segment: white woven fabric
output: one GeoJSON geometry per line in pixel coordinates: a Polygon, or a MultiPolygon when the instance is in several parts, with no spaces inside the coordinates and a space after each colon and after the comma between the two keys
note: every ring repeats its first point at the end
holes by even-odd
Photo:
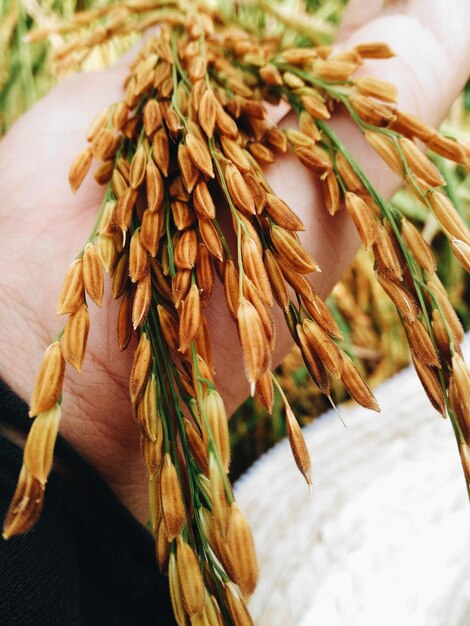
{"type": "MultiPolygon", "coordinates": [[[[383,412],[375,414],[349,403],[341,406],[341,414],[349,426],[346,430],[331,411],[303,431],[311,454],[314,485],[311,498],[292,458],[288,442],[283,441],[260,459],[235,485],[236,497],[253,530],[260,567],[259,585],[249,604],[256,626],[470,626],[470,547],[469,508],[463,476],[451,425],[434,412],[414,372],[410,367],[377,388],[376,395],[383,412]]],[[[470,341],[467,337],[465,351],[470,357],[470,341]]]]}

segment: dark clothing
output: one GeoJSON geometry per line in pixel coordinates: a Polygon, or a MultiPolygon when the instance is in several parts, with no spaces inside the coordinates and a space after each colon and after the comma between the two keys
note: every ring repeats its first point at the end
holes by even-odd
{"type": "MultiPolygon", "coordinates": [[[[5,540],[0,538],[0,626],[129,626],[174,625],[167,581],[159,572],[155,559],[154,543],[151,535],[119,501],[101,477],[60,436],[55,449],[60,470],[53,470],[48,481],[42,514],[36,526],[25,535],[5,540]]],[[[4,437],[0,437],[0,515],[2,523],[15,488],[22,461],[22,449],[4,437]]],[[[30,424],[26,404],[0,381],[0,421],[26,433],[30,424]]]]}

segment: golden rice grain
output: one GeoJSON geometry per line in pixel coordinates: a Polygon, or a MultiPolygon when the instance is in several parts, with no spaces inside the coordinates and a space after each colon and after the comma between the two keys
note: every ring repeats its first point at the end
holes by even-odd
{"type": "Polygon", "coordinates": [[[363,76],[354,80],[354,84],[359,92],[363,95],[372,97],[387,102],[396,103],[398,98],[398,92],[396,87],[391,82],[376,78],[363,76]]]}
{"type": "Polygon", "coordinates": [[[314,293],[313,293],[311,301],[303,298],[303,304],[314,320],[331,336],[340,340],[344,338],[335,319],[328,307],[322,299],[314,293]]]}
{"type": "Polygon", "coordinates": [[[421,383],[432,405],[441,415],[445,415],[446,409],[444,394],[436,372],[433,368],[422,361],[422,360],[412,353],[412,360],[421,383]]]}
{"type": "Polygon", "coordinates": [[[286,285],[281,268],[272,251],[267,248],[264,251],[264,263],[274,297],[279,306],[285,311],[287,311],[289,304],[289,298],[286,285]]]}
{"type": "Polygon", "coordinates": [[[427,196],[432,209],[436,218],[447,233],[456,239],[458,239],[470,246],[470,232],[465,223],[457,212],[450,200],[444,193],[437,191],[433,191],[427,196]]]}
{"type": "Polygon", "coordinates": [[[367,124],[381,128],[385,128],[391,124],[395,118],[395,115],[393,111],[387,107],[366,96],[357,95],[359,96],[350,96],[348,100],[350,104],[359,117],[367,124]]]}
{"type": "Polygon", "coordinates": [[[217,259],[222,260],[223,258],[223,248],[221,239],[216,228],[211,220],[201,220],[199,223],[199,233],[201,238],[211,255],[217,259]]]}
{"type": "Polygon", "coordinates": [[[317,119],[326,120],[331,117],[329,110],[323,102],[317,98],[313,96],[307,95],[303,95],[301,99],[302,104],[305,110],[313,117],[317,119]]]}
{"type": "Polygon", "coordinates": [[[356,71],[357,67],[356,63],[345,61],[326,60],[326,61],[319,59],[314,66],[314,72],[319,78],[334,81],[341,81],[348,80],[352,74],[356,71]]]}
{"type": "Polygon", "coordinates": [[[244,151],[241,146],[237,142],[232,139],[228,137],[222,136],[220,139],[222,148],[224,153],[227,158],[233,162],[237,169],[244,173],[249,171],[251,167],[250,163],[244,151]]]}
{"type": "Polygon", "coordinates": [[[258,397],[266,411],[270,414],[272,413],[274,402],[274,389],[272,379],[272,374],[269,369],[256,381],[256,392],[258,397]]]}
{"type": "Polygon", "coordinates": [[[430,247],[424,239],[419,231],[405,218],[401,219],[402,234],[406,244],[421,267],[431,274],[436,270],[436,261],[430,247]]]}
{"type": "Polygon", "coordinates": [[[367,141],[394,173],[401,177],[404,175],[404,164],[393,140],[386,136],[378,132],[366,130],[364,134],[367,141]]]}
{"type": "Polygon", "coordinates": [[[55,442],[58,434],[61,412],[60,404],[56,404],[50,410],[39,413],[33,422],[28,435],[24,451],[24,464],[33,477],[44,486],[52,466],[55,442]]]}
{"type": "Polygon", "coordinates": [[[174,306],[178,310],[180,307],[181,303],[186,297],[189,291],[191,284],[191,270],[184,269],[178,270],[172,280],[172,298],[174,306]]]}
{"type": "Polygon", "coordinates": [[[427,158],[411,140],[405,137],[397,139],[403,154],[411,170],[419,177],[433,187],[437,187],[445,185],[445,181],[437,167],[427,158]]]}
{"type": "MultiPolygon", "coordinates": [[[[214,172],[211,155],[205,143],[194,135],[189,132],[186,136],[186,145],[191,159],[196,167],[204,174],[214,179],[214,172]]],[[[186,185],[189,192],[194,188],[194,184],[190,187],[186,185]]]]}
{"type": "Polygon", "coordinates": [[[216,214],[215,206],[208,188],[206,182],[201,179],[197,184],[192,195],[194,209],[198,218],[202,220],[210,220],[215,218],[216,214]]]}
{"type": "Polygon", "coordinates": [[[284,277],[294,290],[297,293],[305,300],[312,300],[314,293],[311,283],[301,274],[292,268],[289,264],[284,262],[278,255],[276,258],[280,267],[284,277]]]}
{"type": "Polygon", "coordinates": [[[208,137],[212,137],[214,132],[217,112],[217,102],[214,93],[211,89],[207,89],[202,96],[198,108],[198,118],[201,126],[208,137]]]}
{"type": "Polygon", "coordinates": [[[205,444],[198,430],[186,418],[184,422],[186,436],[191,453],[198,466],[205,475],[209,475],[209,465],[207,449],[205,444]]]}
{"type": "Polygon", "coordinates": [[[80,152],[72,164],[69,171],[69,182],[72,192],[75,193],[78,189],[89,171],[93,158],[92,152],[89,147],[80,152]]]}
{"type": "Polygon", "coordinates": [[[198,240],[196,231],[191,228],[186,230],[179,236],[174,238],[174,260],[175,264],[178,269],[193,269],[196,263],[198,248],[198,240]]]}
{"type": "Polygon", "coordinates": [[[372,42],[368,43],[362,43],[355,46],[355,49],[362,58],[381,59],[386,59],[395,56],[394,52],[391,49],[387,43],[379,42],[372,42]]]}
{"type": "Polygon", "coordinates": [[[120,351],[124,351],[127,347],[130,341],[133,332],[132,319],[132,310],[133,302],[130,292],[126,292],[122,297],[118,313],[117,328],[117,338],[120,351]]]}
{"type": "Polygon", "coordinates": [[[341,374],[341,379],[347,390],[353,399],[359,404],[367,408],[380,412],[380,408],[376,400],[368,386],[355,366],[349,356],[343,353],[343,368],[341,374]]]}
{"type": "Polygon", "coordinates": [[[445,317],[447,322],[450,327],[452,332],[458,343],[462,343],[464,339],[464,332],[460,321],[456,313],[449,300],[446,292],[436,275],[434,273],[427,281],[427,285],[431,290],[435,299],[437,299],[439,306],[445,317]]]}
{"type": "Polygon", "coordinates": [[[470,245],[464,241],[454,238],[450,238],[450,244],[454,255],[465,270],[470,274],[470,245]]]}
{"type": "Polygon", "coordinates": [[[302,65],[310,61],[314,60],[317,56],[317,52],[314,48],[306,47],[300,48],[290,48],[281,52],[281,57],[286,63],[294,65],[302,65]]]}
{"type": "Polygon", "coordinates": [[[197,333],[199,326],[201,315],[200,297],[198,288],[196,284],[193,284],[189,290],[188,294],[182,303],[180,318],[179,333],[179,338],[180,342],[179,351],[183,353],[187,350],[197,333]]]}
{"type": "Polygon", "coordinates": [[[144,147],[138,148],[133,157],[131,162],[130,173],[130,183],[132,188],[137,189],[141,185],[145,178],[147,161],[147,157],[144,147]]]}
{"type": "Polygon", "coordinates": [[[199,170],[190,154],[188,145],[180,142],[178,146],[178,162],[184,184],[188,192],[191,193],[195,186],[199,178],[199,170]]]}
{"type": "Polygon", "coordinates": [[[102,307],[102,302],[104,290],[104,277],[103,268],[97,251],[93,243],[89,242],[85,248],[83,256],[83,280],[86,291],[90,297],[98,307],[102,307]]]}
{"type": "Polygon", "coordinates": [[[244,234],[242,241],[242,259],[244,271],[254,284],[258,291],[261,298],[266,305],[271,306],[273,301],[271,288],[261,254],[258,249],[254,239],[244,234]]]}
{"type": "Polygon", "coordinates": [[[242,175],[236,166],[231,163],[227,163],[224,172],[224,176],[231,199],[235,206],[241,211],[248,215],[254,215],[256,211],[253,199],[249,190],[244,180],[242,175]]]}
{"type": "Polygon", "coordinates": [[[137,198],[137,192],[133,189],[130,186],[118,200],[115,206],[113,214],[113,222],[116,228],[120,230],[124,233],[126,232],[130,225],[134,208],[137,198]]]}
{"type": "Polygon", "coordinates": [[[234,568],[235,580],[245,597],[249,597],[254,591],[257,583],[258,575],[258,567],[253,538],[250,528],[246,519],[235,502],[230,508],[227,537],[227,541],[228,547],[232,556],[232,563],[234,568]]]}
{"type": "Polygon", "coordinates": [[[226,602],[232,619],[235,626],[255,626],[249,614],[248,610],[243,601],[240,597],[234,585],[230,581],[224,585],[224,598],[226,602]]]}
{"type": "Polygon", "coordinates": [[[347,189],[351,192],[358,194],[364,193],[365,189],[358,175],[346,157],[341,151],[336,154],[336,166],[343,182],[347,189]]]}
{"type": "Polygon", "coordinates": [[[331,172],[321,180],[321,186],[326,209],[330,215],[335,215],[341,207],[340,200],[340,190],[335,172],[331,172]]]}
{"type": "Polygon", "coordinates": [[[246,375],[253,391],[257,380],[258,380],[270,365],[270,352],[262,322],[260,317],[254,306],[245,298],[240,300],[237,311],[237,318],[240,341],[242,346],[246,375]]]}
{"type": "Polygon", "coordinates": [[[159,304],[157,307],[157,311],[159,318],[161,329],[165,339],[170,349],[176,352],[178,348],[179,342],[178,338],[179,328],[178,322],[174,315],[165,307],[159,304]]]}
{"type": "Polygon", "coordinates": [[[258,70],[262,79],[266,84],[275,86],[279,86],[283,84],[282,75],[274,64],[268,64],[258,70]]]}
{"type": "Polygon", "coordinates": [[[259,142],[250,142],[247,147],[249,152],[260,165],[268,165],[275,162],[274,153],[266,146],[259,142]]]}
{"type": "Polygon", "coordinates": [[[63,334],[60,340],[61,351],[64,358],[76,371],[80,372],[82,367],[85,354],[87,341],[90,325],[90,320],[87,306],[84,302],[76,312],[70,315],[65,325],[63,334]]]}
{"type": "Polygon", "coordinates": [[[57,314],[61,315],[65,313],[74,313],[84,301],[83,259],[76,259],[70,266],[65,277],[58,300],[57,310],[57,314]]]}
{"type": "Polygon", "coordinates": [[[196,266],[196,281],[200,293],[201,305],[204,309],[207,307],[212,296],[214,285],[214,275],[212,263],[210,255],[204,243],[199,243],[196,266]]]}
{"type": "Polygon", "coordinates": [[[361,238],[363,244],[366,249],[368,249],[376,242],[378,234],[378,224],[365,201],[359,196],[351,192],[347,192],[345,198],[346,206],[350,215],[361,238]]]}
{"type": "Polygon", "coordinates": [[[211,510],[214,517],[215,526],[217,527],[223,536],[226,534],[229,516],[229,507],[227,501],[223,477],[220,470],[213,452],[209,452],[209,468],[210,490],[210,500],[212,508],[211,510]]]}
{"type": "Polygon", "coordinates": [[[105,161],[113,156],[117,150],[121,139],[111,129],[101,128],[94,138],[91,144],[91,152],[96,159],[100,161],[105,161]]]}
{"type": "Polygon", "coordinates": [[[296,334],[305,365],[312,379],[319,389],[326,395],[330,394],[330,389],[327,371],[322,362],[319,355],[314,349],[312,345],[309,341],[301,324],[297,324],[296,329],[296,334]]]}
{"type": "MultiPolygon", "coordinates": [[[[169,586],[170,595],[174,616],[178,626],[187,626],[187,617],[185,608],[183,602],[182,590],[177,567],[176,557],[176,553],[171,552],[169,556],[168,568],[169,586]]],[[[166,543],[169,542],[165,539],[166,543]]]]}
{"type": "Polygon", "coordinates": [[[286,134],[276,127],[272,127],[266,134],[265,139],[272,148],[282,153],[286,152],[288,148],[288,142],[286,134]]]}
{"type": "Polygon", "coordinates": [[[410,292],[406,289],[402,283],[393,281],[377,272],[377,280],[395,305],[398,311],[403,318],[412,324],[416,320],[419,309],[418,304],[410,292]]]}
{"type": "Polygon", "coordinates": [[[286,420],[287,432],[290,445],[297,467],[304,477],[308,485],[312,486],[311,471],[311,464],[310,455],[300,427],[295,416],[289,406],[286,406],[286,420]]]}
{"type": "MultiPolygon", "coordinates": [[[[108,160],[98,165],[93,175],[96,182],[100,185],[104,185],[111,181],[114,173],[114,163],[112,160],[108,160]]],[[[115,191],[119,191],[118,189],[115,191]]]]}
{"type": "Polygon", "coordinates": [[[185,522],[185,512],[182,493],[176,469],[169,453],[165,453],[163,460],[160,477],[161,485],[161,499],[163,515],[168,541],[171,541],[179,535],[185,522]]]}
{"type": "Polygon", "coordinates": [[[55,341],[46,349],[37,375],[30,403],[29,415],[32,417],[50,410],[58,401],[61,393],[65,369],[65,361],[62,354],[59,341],[55,341]]]}
{"type": "Polygon", "coordinates": [[[313,172],[322,179],[326,177],[332,170],[332,163],[326,151],[314,145],[307,148],[305,147],[296,148],[295,152],[296,156],[302,164],[313,172]]]}
{"type": "Polygon", "coordinates": [[[134,329],[136,329],[144,324],[150,307],[152,292],[151,278],[148,272],[142,279],[137,282],[137,288],[134,297],[132,317],[134,329]]]}
{"type": "Polygon", "coordinates": [[[239,301],[239,280],[238,273],[233,260],[228,258],[225,263],[223,280],[224,286],[224,291],[227,309],[234,320],[236,320],[237,316],[239,301]]]}
{"type": "Polygon", "coordinates": [[[195,214],[192,208],[188,203],[180,201],[176,201],[171,203],[171,209],[173,217],[177,230],[181,231],[189,227],[195,222],[196,218],[195,214]]]}
{"type": "Polygon", "coordinates": [[[145,179],[146,183],[147,205],[149,212],[157,211],[161,208],[164,196],[164,190],[162,178],[158,169],[153,161],[149,160],[146,166],[145,179]]]}
{"type": "Polygon", "coordinates": [[[445,137],[437,133],[435,133],[431,139],[427,143],[427,148],[447,159],[463,165],[467,162],[468,158],[464,147],[457,141],[453,139],[445,137]]]}
{"type": "Polygon", "coordinates": [[[177,539],[176,559],[183,599],[183,603],[189,616],[193,617],[201,613],[204,605],[204,584],[198,559],[194,551],[189,544],[184,541],[180,534],[177,539]]]}
{"type": "Polygon", "coordinates": [[[214,439],[220,454],[221,460],[226,472],[228,472],[230,461],[230,445],[228,425],[228,419],[222,398],[216,390],[208,390],[205,395],[203,401],[204,409],[207,416],[212,435],[214,439]]]}
{"type": "Polygon", "coordinates": [[[147,136],[150,137],[161,127],[163,121],[160,107],[158,101],[154,99],[149,99],[146,103],[143,110],[143,119],[144,129],[147,136]]]}
{"type": "MultiPolygon", "coordinates": [[[[308,138],[309,142],[305,147],[310,147],[313,143],[321,140],[321,134],[319,129],[314,119],[307,111],[303,110],[300,114],[299,119],[299,126],[300,134],[304,134],[304,137],[308,138]]],[[[288,132],[291,136],[291,131],[285,131],[287,135],[288,132]]]]}
{"type": "Polygon", "coordinates": [[[164,233],[165,227],[165,215],[164,211],[152,212],[148,209],[142,214],[142,219],[140,233],[140,242],[144,249],[153,257],[157,254],[160,240],[164,233]]]}
{"type": "Polygon", "coordinates": [[[311,320],[305,319],[302,324],[302,326],[308,341],[314,349],[327,369],[336,377],[341,377],[341,373],[343,368],[343,358],[340,350],[326,332],[317,324],[311,320]]]}
{"type": "MultiPolygon", "coordinates": [[[[157,393],[157,383],[155,375],[153,373],[148,379],[145,389],[138,403],[136,416],[143,436],[154,443],[158,442],[157,441],[158,424],[161,419],[158,414],[157,393]]],[[[160,434],[162,437],[162,429],[160,429],[160,434]]],[[[157,444],[161,447],[161,441],[157,444]]]]}
{"type": "Polygon", "coordinates": [[[426,364],[430,366],[440,368],[440,361],[427,330],[423,324],[417,319],[412,323],[408,322],[404,319],[404,324],[411,347],[415,354],[420,359],[426,364]]]}
{"type": "Polygon", "coordinates": [[[319,271],[319,267],[308,253],[302,247],[296,238],[292,234],[278,226],[273,225],[270,230],[272,241],[277,251],[284,261],[294,269],[300,273],[305,274],[314,271],[319,271]]]}
{"type": "Polygon", "coordinates": [[[438,308],[432,310],[432,329],[434,341],[443,358],[449,360],[451,357],[451,348],[450,341],[454,342],[454,347],[458,347],[458,342],[449,327],[449,332],[447,329],[446,324],[438,308]]]}
{"type": "Polygon", "coordinates": [[[468,415],[470,415],[470,372],[467,365],[460,354],[455,353],[452,358],[453,379],[455,384],[456,391],[461,405],[462,410],[468,423],[468,415]]]}
{"type": "Polygon", "coordinates": [[[151,345],[146,333],[142,332],[140,336],[140,340],[134,355],[134,359],[130,376],[129,388],[131,399],[135,402],[147,382],[150,371],[152,360],[152,356],[151,345]]]}
{"type": "Polygon", "coordinates": [[[260,294],[254,283],[246,275],[243,280],[243,294],[254,306],[261,320],[269,347],[272,350],[274,346],[275,331],[274,326],[274,322],[271,314],[269,308],[260,296],[260,294]]]}
{"type": "Polygon", "coordinates": [[[373,246],[373,250],[378,272],[391,280],[393,280],[401,282],[403,273],[402,267],[391,238],[386,229],[381,224],[377,224],[377,233],[376,240],[373,246]]]}
{"type": "Polygon", "coordinates": [[[152,157],[163,176],[167,177],[169,172],[169,163],[170,159],[169,140],[165,128],[160,128],[155,135],[152,144],[152,157]]]}
{"type": "MultiPolygon", "coordinates": [[[[113,171],[111,181],[113,191],[115,195],[118,199],[123,195],[129,186],[128,182],[128,177],[124,177],[121,171],[116,167],[113,171]]],[[[113,162],[108,161],[104,163],[106,163],[113,162]]]]}
{"type": "Polygon", "coordinates": [[[300,230],[305,230],[303,223],[297,215],[288,207],[286,203],[277,196],[267,192],[266,197],[265,210],[274,222],[279,226],[287,230],[299,231],[300,230]]]}
{"type": "Polygon", "coordinates": [[[217,107],[216,118],[216,127],[218,131],[221,135],[226,136],[232,139],[237,139],[239,133],[237,125],[230,115],[228,115],[224,110],[220,103],[217,107]]]}
{"type": "Polygon", "coordinates": [[[7,539],[13,536],[24,533],[32,527],[36,522],[40,515],[42,507],[44,495],[44,487],[39,480],[33,477],[24,464],[23,464],[16,489],[11,502],[4,522],[3,533],[3,538],[7,539]]]}

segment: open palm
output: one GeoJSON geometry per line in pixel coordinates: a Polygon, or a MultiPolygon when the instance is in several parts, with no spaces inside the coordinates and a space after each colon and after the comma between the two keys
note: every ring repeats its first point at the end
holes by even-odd
{"type": "MultiPolygon", "coordinates": [[[[93,117],[104,107],[121,99],[125,67],[123,63],[109,70],[68,78],[19,120],[0,144],[0,262],[2,269],[0,280],[1,307],[0,312],[0,375],[24,400],[29,398],[42,352],[63,324],[55,316],[56,300],[65,272],[90,233],[103,192],[90,178],[73,197],[67,183],[68,167],[77,153],[84,147],[86,130],[93,117]]],[[[352,0],[345,16],[338,44],[347,47],[363,41],[387,41],[398,55],[396,59],[367,63],[363,71],[394,81],[399,88],[401,108],[420,115],[426,121],[436,124],[442,119],[470,73],[470,17],[465,0],[454,0],[450,6],[445,0],[373,1],[352,0]]],[[[145,471],[140,459],[138,431],[130,416],[127,381],[133,349],[119,354],[115,337],[117,306],[111,297],[108,285],[101,311],[90,303],[91,324],[88,354],[80,376],[69,368],[64,389],[62,435],[101,472],[125,504],[142,520],[147,517],[145,471]]],[[[316,288],[325,296],[349,264],[359,242],[344,211],[332,218],[325,214],[314,178],[292,157],[284,156],[266,173],[277,193],[299,214],[307,227],[303,242],[324,270],[316,279],[316,288]]],[[[218,387],[230,411],[242,401],[248,392],[236,330],[225,309],[221,288],[215,292],[208,316],[213,339],[218,387]]],[[[390,195],[398,182],[371,154],[349,121],[340,117],[333,123],[384,195],[390,195]]],[[[290,338],[279,319],[275,359],[279,361],[290,347],[290,338]]],[[[276,123],[283,114],[281,110],[272,114],[276,123]]],[[[281,123],[294,124],[289,114],[281,123]]]]}

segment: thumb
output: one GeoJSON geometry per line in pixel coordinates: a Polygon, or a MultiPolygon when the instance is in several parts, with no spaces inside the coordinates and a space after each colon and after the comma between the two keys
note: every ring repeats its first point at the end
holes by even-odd
{"type": "Polygon", "coordinates": [[[467,0],[456,0],[450,4],[442,0],[398,0],[383,10],[383,2],[372,0],[369,4],[358,0],[352,0],[345,14],[339,35],[342,48],[347,49],[360,43],[379,41],[388,43],[396,55],[394,59],[376,60],[368,63],[360,70],[362,74],[374,75],[394,83],[399,90],[399,107],[418,116],[435,127],[439,124],[464,86],[470,74],[470,17],[467,0]]]}

